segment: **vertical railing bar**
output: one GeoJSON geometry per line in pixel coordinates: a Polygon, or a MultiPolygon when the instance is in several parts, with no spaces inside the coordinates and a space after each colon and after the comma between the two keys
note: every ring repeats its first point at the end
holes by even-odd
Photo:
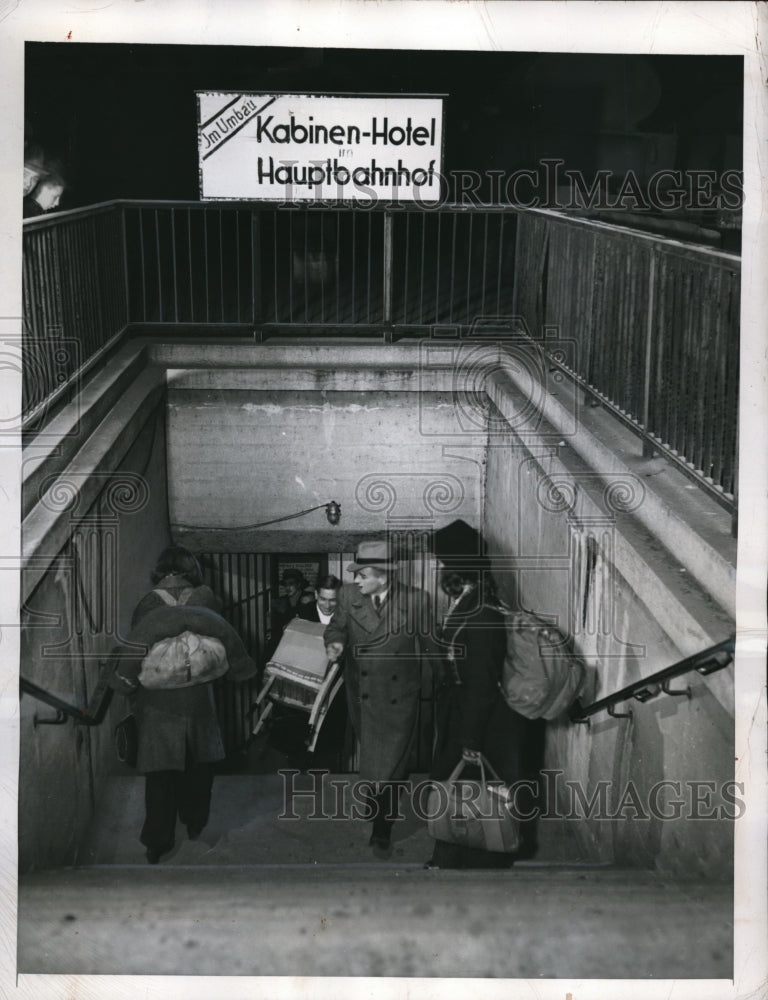
{"type": "Polygon", "coordinates": [[[441,237],[442,223],[442,212],[438,210],[437,217],[436,252],[436,272],[435,295],[435,316],[434,321],[436,325],[439,321],[440,284],[441,237]]]}
{"type": "Polygon", "coordinates": [[[424,296],[425,274],[425,254],[426,232],[426,225],[427,213],[422,210],[421,217],[422,222],[421,243],[420,282],[419,283],[419,306],[418,321],[420,325],[424,323],[424,296]]]}
{"type": "MultiPolygon", "coordinates": [[[[89,283],[85,279],[85,259],[84,250],[80,236],[80,228],[77,220],[68,227],[72,235],[73,254],[72,259],[72,269],[79,292],[78,299],[81,307],[78,328],[76,335],[80,343],[84,356],[88,352],[90,345],[90,318],[89,283]]],[[[49,271],[46,283],[49,290],[49,295],[53,294],[55,289],[55,276],[49,271]]],[[[51,253],[49,259],[50,266],[55,267],[56,252],[55,241],[51,243],[51,253]]],[[[49,234],[52,239],[57,231],[52,229],[49,234]]],[[[48,323],[49,329],[57,324],[48,323]]]]}
{"type": "Polygon", "coordinates": [[[39,358],[39,370],[42,376],[39,395],[41,402],[47,395],[49,390],[47,386],[46,362],[44,357],[46,324],[46,298],[45,277],[46,263],[45,242],[46,238],[45,229],[32,233],[35,249],[35,280],[33,288],[37,305],[35,312],[35,323],[33,331],[39,358]]]}
{"type": "Polygon", "coordinates": [[[53,230],[46,230],[42,244],[44,248],[43,259],[43,279],[42,284],[44,305],[43,310],[44,321],[43,325],[41,346],[44,363],[42,367],[45,372],[45,380],[47,385],[46,396],[51,389],[53,381],[52,360],[50,350],[49,338],[56,324],[53,308],[53,297],[54,281],[53,270],[54,264],[53,241],[53,230]]]}
{"type": "Polygon", "coordinates": [[[251,253],[250,264],[251,288],[251,321],[255,331],[257,311],[257,284],[258,280],[256,270],[257,265],[256,242],[256,226],[257,214],[254,210],[249,213],[250,221],[250,249],[251,253]]]}
{"type": "MultiPolygon", "coordinates": [[[[497,316],[502,314],[501,303],[501,283],[503,268],[504,225],[506,216],[502,211],[500,216],[499,235],[499,246],[497,276],[496,312],[497,316]]],[[[518,260],[516,255],[514,271],[516,276],[518,260]]],[[[513,284],[513,301],[516,295],[515,287],[513,284]]]]}
{"type": "Polygon", "coordinates": [[[341,237],[341,212],[337,208],[336,215],[336,238],[334,256],[335,282],[336,312],[336,322],[339,323],[340,319],[340,300],[341,296],[340,277],[340,259],[341,237]]]}
{"type": "Polygon", "coordinates": [[[405,326],[408,320],[408,288],[409,266],[410,232],[410,222],[411,214],[408,210],[405,215],[405,246],[404,277],[403,284],[404,288],[403,299],[402,321],[405,326]]]}
{"type": "Polygon", "coordinates": [[[100,290],[98,284],[97,268],[96,264],[98,252],[94,242],[95,234],[93,226],[93,215],[83,220],[81,228],[82,238],[86,245],[87,251],[84,258],[87,263],[88,286],[90,291],[90,301],[92,321],[89,342],[89,352],[93,354],[99,344],[101,320],[100,301],[100,290]]]}
{"type": "Polygon", "coordinates": [[[131,308],[130,281],[128,261],[127,211],[124,203],[120,208],[122,224],[123,261],[126,325],[131,324],[131,308]]]}
{"type": "Polygon", "coordinates": [[[367,323],[371,324],[371,298],[372,272],[372,222],[373,216],[369,214],[366,216],[368,225],[367,248],[367,323]]]}
{"type": "Polygon", "coordinates": [[[241,216],[240,209],[235,209],[234,215],[235,225],[235,250],[236,272],[236,305],[235,318],[237,323],[242,322],[241,296],[241,265],[240,252],[241,230],[240,222],[241,216]]]}
{"type": "Polygon", "coordinates": [[[33,271],[31,258],[32,254],[32,233],[28,234],[24,233],[22,240],[22,280],[23,314],[21,327],[22,347],[22,417],[26,416],[37,404],[37,398],[31,398],[32,380],[31,375],[34,369],[29,360],[30,354],[34,357],[36,349],[37,334],[33,306],[32,284],[31,280],[33,271]]]}
{"type": "Polygon", "coordinates": [[[354,207],[350,211],[351,231],[351,299],[352,313],[350,319],[351,323],[356,323],[358,315],[356,293],[356,266],[355,268],[357,253],[357,231],[356,223],[357,213],[354,207]]]}
{"type": "Polygon", "coordinates": [[[468,216],[468,232],[467,241],[468,245],[467,266],[467,285],[466,302],[467,324],[471,325],[471,293],[472,289],[471,280],[472,254],[473,214],[471,211],[468,216]]]}
{"type": "Polygon", "coordinates": [[[294,279],[294,265],[293,232],[293,217],[289,213],[287,222],[288,234],[288,279],[289,301],[289,322],[294,323],[293,293],[294,279]]]}
{"type": "Polygon", "coordinates": [[[449,323],[453,323],[454,291],[455,293],[455,270],[456,262],[455,258],[456,250],[456,239],[457,217],[456,212],[451,212],[452,223],[451,234],[451,262],[449,292],[449,323]]]}
{"type": "MultiPolygon", "coordinates": [[[[69,289],[70,309],[70,318],[72,326],[71,335],[79,340],[80,328],[77,305],[77,293],[75,279],[74,267],[71,266],[67,268],[67,281],[69,289]]],[[[74,246],[72,226],[69,226],[61,232],[65,232],[71,237],[67,241],[67,261],[74,261],[76,258],[76,251],[74,246]]]]}
{"type": "Polygon", "coordinates": [[[308,265],[309,259],[309,215],[306,209],[304,211],[304,248],[303,271],[304,297],[304,322],[310,322],[309,296],[308,265]]]}
{"type": "Polygon", "coordinates": [[[204,206],[202,210],[203,228],[203,250],[204,272],[205,277],[204,284],[204,291],[206,324],[210,323],[210,314],[209,301],[210,297],[209,290],[209,275],[208,252],[208,237],[207,214],[207,210],[204,206]]]}
{"type": "MultiPolygon", "coordinates": [[[[727,279],[727,272],[721,271],[725,288],[719,299],[724,305],[718,315],[716,350],[715,356],[718,370],[718,380],[719,392],[713,395],[713,404],[707,408],[710,413],[717,412],[718,396],[721,396],[723,412],[728,412],[731,406],[729,396],[728,373],[729,369],[730,313],[729,306],[731,299],[730,283],[727,279]]],[[[724,486],[723,477],[723,454],[727,437],[726,420],[711,420],[711,473],[714,481],[724,486]]]]}
{"type": "Polygon", "coordinates": [[[160,246],[159,217],[158,208],[154,210],[155,224],[156,246],[157,263],[158,285],[158,322],[164,322],[164,312],[163,297],[162,276],[160,246]]]}
{"type": "Polygon", "coordinates": [[[321,302],[320,311],[321,323],[326,323],[325,306],[325,284],[326,264],[325,241],[325,229],[326,213],[322,210],[319,215],[320,221],[320,248],[319,252],[320,274],[320,286],[321,302]]]}
{"type": "Polygon", "coordinates": [[[383,262],[383,322],[385,326],[391,327],[392,319],[392,228],[393,220],[390,212],[384,212],[383,250],[384,255],[383,262]]]}
{"type": "Polygon", "coordinates": [[[704,472],[716,482],[714,474],[714,426],[716,421],[707,418],[708,414],[715,413],[727,406],[728,402],[724,395],[721,377],[720,359],[723,350],[721,336],[722,329],[723,305],[726,291],[724,270],[719,267],[712,270],[713,299],[717,306],[711,315],[707,315],[709,369],[711,374],[710,378],[704,377],[705,395],[702,406],[702,465],[704,472]]]}
{"type": "Polygon", "coordinates": [[[672,420],[670,440],[670,445],[676,453],[680,454],[679,437],[680,417],[680,397],[681,391],[680,376],[682,357],[681,308],[682,302],[687,302],[684,275],[682,277],[675,266],[672,271],[674,278],[673,301],[673,317],[677,319],[673,329],[675,340],[673,346],[672,366],[673,390],[671,397],[672,403],[672,420]]]}
{"type": "Polygon", "coordinates": [[[193,260],[192,237],[191,210],[188,206],[187,211],[187,232],[188,254],[189,287],[190,305],[190,322],[195,323],[194,281],[193,276],[193,260]]]}
{"type": "Polygon", "coordinates": [[[485,313],[487,269],[488,235],[489,213],[485,211],[484,216],[483,251],[482,256],[481,300],[480,308],[481,314],[485,313]]]}
{"type": "Polygon", "coordinates": [[[95,251],[93,258],[94,280],[94,287],[93,291],[96,301],[96,314],[98,325],[98,336],[93,348],[99,348],[108,341],[104,334],[104,291],[106,286],[104,282],[100,280],[99,267],[99,262],[104,259],[104,248],[98,236],[98,216],[92,215],[90,219],[92,245],[95,251]]]}
{"type": "Polygon", "coordinates": [[[219,247],[219,253],[220,267],[219,271],[220,281],[220,323],[225,323],[225,304],[224,281],[224,247],[223,224],[223,209],[219,208],[217,210],[218,215],[219,247]]]}
{"type": "Polygon", "coordinates": [[[34,369],[27,359],[31,356],[35,358],[39,336],[39,322],[35,307],[37,297],[35,293],[35,277],[40,268],[35,267],[35,245],[37,232],[23,233],[22,282],[24,313],[21,332],[22,338],[22,351],[24,362],[22,369],[23,376],[22,395],[23,414],[26,415],[34,409],[38,402],[37,396],[33,395],[34,381],[32,377],[34,369]]]}
{"type": "Polygon", "coordinates": [[[179,321],[178,298],[177,252],[176,247],[176,209],[172,206],[170,220],[172,241],[172,252],[174,300],[174,320],[177,325],[179,321]]]}
{"type": "Polygon", "coordinates": [[[145,260],[143,208],[139,207],[138,209],[139,229],[140,253],[142,284],[142,321],[146,323],[147,319],[146,271],[145,260]]]}

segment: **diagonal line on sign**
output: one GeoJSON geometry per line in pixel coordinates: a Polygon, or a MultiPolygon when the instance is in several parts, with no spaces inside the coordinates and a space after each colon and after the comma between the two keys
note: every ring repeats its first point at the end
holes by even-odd
{"type": "Polygon", "coordinates": [[[227,104],[206,121],[200,124],[201,129],[205,128],[209,125],[226,110],[242,98],[243,94],[238,94],[227,104]]]}
{"type": "Polygon", "coordinates": [[[214,148],[207,153],[203,155],[202,160],[206,159],[211,155],[216,152],[227,142],[258,115],[270,105],[275,102],[277,98],[273,97],[260,108],[256,112],[253,116],[249,116],[244,122],[231,132],[214,148]]]}

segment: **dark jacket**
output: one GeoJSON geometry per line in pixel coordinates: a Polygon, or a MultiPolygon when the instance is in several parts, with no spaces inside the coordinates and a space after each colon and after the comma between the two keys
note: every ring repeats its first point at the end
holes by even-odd
{"type": "Polygon", "coordinates": [[[442,639],[453,647],[453,659],[444,663],[443,682],[438,690],[436,712],[437,739],[431,777],[441,780],[447,778],[461,758],[463,748],[481,751],[501,778],[510,785],[521,777],[522,744],[525,736],[525,719],[507,706],[498,688],[506,649],[506,635],[503,615],[494,608],[480,604],[477,592],[473,591],[464,596],[443,625],[442,639]]]}
{"type": "MultiPolygon", "coordinates": [[[[189,598],[201,603],[170,608],[154,591],[146,594],[138,604],[133,616],[133,627],[127,639],[139,647],[119,647],[115,652],[119,657],[113,665],[111,684],[117,690],[129,695],[138,728],[138,754],[137,769],[141,772],[164,770],[184,770],[188,757],[197,762],[210,762],[223,759],[225,755],[222,737],[217,717],[212,684],[206,683],[186,688],[165,690],[147,690],[136,684],[145,648],[159,639],[179,634],[186,630],[217,637],[225,645],[230,669],[226,676],[236,680],[244,680],[256,673],[256,666],[247,654],[238,635],[227,622],[216,613],[221,604],[208,587],[198,587],[189,598]]],[[[177,597],[188,584],[173,586],[162,580],[158,586],[177,597]]]]}
{"type": "Polygon", "coordinates": [[[319,622],[320,618],[317,609],[317,603],[315,598],[310,601],[306,601],[302,600],[299,604],[296,610],[296,617],[302,620],[314,622],[319,622]]]}
{"type": "Polygon", "coordinates": [[[324,633],[325,643],[340,642],[345,646],[344,671],[350,715],[360,742],[360,777],[377,781],[403,778],[407,772],[410,753],[416,735],[421,678],[420,654],[431,652],[430,628],[431,620],[429,597],[425,592],[395,582],[379,613],[375,610],[371,597],[362,595],[355,584],[342,585],[333,618],[324,633]]]}

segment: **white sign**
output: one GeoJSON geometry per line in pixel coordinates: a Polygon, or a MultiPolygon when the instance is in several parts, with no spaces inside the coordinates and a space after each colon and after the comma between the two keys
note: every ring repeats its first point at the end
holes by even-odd
{"type": "Polygon", "coordinates": [[[201,195],[202,200],[277,200],[289,202],[327,200],[387,200],[431,202],[439,201],[442,160],[443,101],[435,97],[386,97],[198,92],[198,135],[201,195]]]}

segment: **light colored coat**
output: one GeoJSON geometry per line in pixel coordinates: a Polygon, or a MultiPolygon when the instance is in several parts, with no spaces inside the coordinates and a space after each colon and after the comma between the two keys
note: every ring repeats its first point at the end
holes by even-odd
{"type": "Polygon", "coordinates": [[[417,729],[422,655],[432,652],[430,599],[424,591],[394,583],[380,611],[376,611],[370,596],[363,595],[355,584],[346,584],[341,588],[334,616],[324,633],[326,643],[339,642],[345,645],[344,672],[351,719],[360,742],[360,777],[373,781],[397,780],[405,776],[417,729]]]}

